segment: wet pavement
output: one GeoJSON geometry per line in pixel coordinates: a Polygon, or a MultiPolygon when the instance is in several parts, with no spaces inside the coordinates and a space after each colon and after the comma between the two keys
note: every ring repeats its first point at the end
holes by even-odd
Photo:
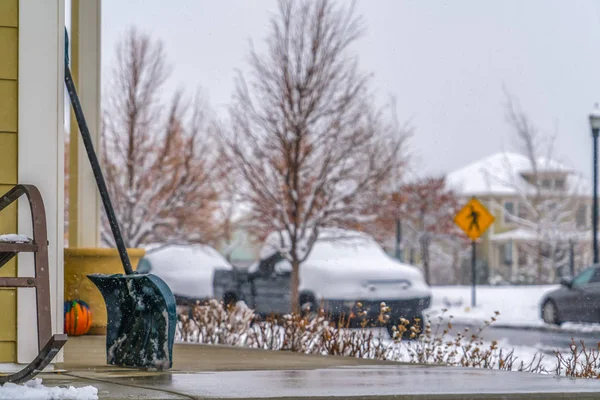
{"type": "MultiPolygon", "coordinates": [[[[146,391],[143,398],[150,398],[151,392],[162,392],[173,398],[232,399],[303,398],[382,398],[470,398],[575,398],[598,398],[600,386],[595,380],[576,380],[523,373],[469,369],[399,365],[388,366],[341,367],[309,370],[242,371],[190,373],[176,373],[154,376],[128,378],[124,377],[110,379],[112,384],[123,384],[130,391],[132,386],[146,391]]],[[[72,373],[79,378],[86,381],[86,373],[72,373]]],[[[101,379],[97,375],[92,379],[101,379]]]]}
{"type": "Polygon", "coordinates": [[[525,373],[413,365],[341,357],[300,355],[295,353],[266,351],[218,346],[175,344],[175,366],[170,372],[156,372],[133,370],[105,365],[103,338],[83,337],[70,340],[65,351],[65,363],[56,366],[65,372],[41,374],[44,385],[79,386],[92,385],[98,388],[100,399],[146,399],[150,400],[193,399],[330,399],[334,398],[369,399],[505,399],[600,398],[600,383],[595,380],[577,380],[525,373]]]}
{"type": "Polygon", "coordinates": [[[56,386],[65,387],[72,386],[76,388],[91,385],[98,389],[98,395],[99,399],[108,400],[134,399],[157,400],[171,400],[190,399],[190,397],[151,388],[148,388],[124,381],[119,383],[109,381],[94,379],[83,379],[77,376],[71,376],[68,374],[42,374],[37,377],[42,377],[44,386],[56,386]]]}

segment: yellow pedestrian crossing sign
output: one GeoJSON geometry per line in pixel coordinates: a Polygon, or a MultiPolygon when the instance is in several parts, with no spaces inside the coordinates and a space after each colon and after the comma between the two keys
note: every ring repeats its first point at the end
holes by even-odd
{"type": "Polygon", "coordinates": [[[475,198],[472,198],[457,214],[454,219],[455,224],[461,228],[471,240],[476,240],[492,225],[496,218],[488,211],[486,207],[475,198]]]}

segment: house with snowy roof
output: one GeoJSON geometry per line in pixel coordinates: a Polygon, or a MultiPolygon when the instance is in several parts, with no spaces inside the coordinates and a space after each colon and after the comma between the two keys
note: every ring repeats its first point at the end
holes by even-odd
{"type": "Polygon", "coordinates": [[[481,238],[477,257],[483,262],[489,280],[498,280],[510,282],[545,283],[555,282],[560,276],[569,274],[570,255],[575,253],[575,271],[590,262],[592,191],[590,183],[579,174],[558,161],[542,158],[528,157],[520,153],[500,152],[483,158],[449,173],[446,178],[448,188],[454,190],[465,202],[472,197],[479,198],[496,217],[495,222],[481,238]]]}

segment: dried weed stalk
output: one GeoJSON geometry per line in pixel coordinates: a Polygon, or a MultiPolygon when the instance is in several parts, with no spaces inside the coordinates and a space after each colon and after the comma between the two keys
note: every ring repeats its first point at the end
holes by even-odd
{"type": "MultiPolygon", "coordinates": [[[[280,317],[270,316],[262,320],[241,302],[229,308],[214,299],[204,303],[198,303],[186,312],[180,313],[177,334],[177,340],[206,344],[220,344],[272,350],[280,350],[311,354],[334,355],[425,364],[429,364],[549,374],[581,378],[600,378],[600,342],[596,348],[587,348],[583,341],[578,344],[573,340],[568,354],[564,355],[559,351],[555,351],[557,365],[555,370],[546,370],[543,354],[538,353],[529,361],[521,360],[510,350],[500,348],[497,341],[487,342],[482,339],[483,331],[497,320],[498,312],[473,332],[469,328],[456,332],[452,323],[453,315],[446,316],[447,309],[438,318],[434,329],[428,317],[426,321],[401,319],[393,329],[394,337],[390,340],[382,329],[373,329],[372,323],[366,319],[366,311],[359,302],[355,312],[347,316],[342,315],[335,321],[321,309],[314,312],[307,310],[300,314],[291,314],[280,317]]],[[[389,321],[391,309],[382,302],[375,323],[379,326],[389,321]]]]}

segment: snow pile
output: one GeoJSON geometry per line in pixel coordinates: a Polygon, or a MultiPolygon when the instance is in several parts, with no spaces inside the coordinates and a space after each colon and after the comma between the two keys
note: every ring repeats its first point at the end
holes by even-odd
{"type": "Polygon", "coordinates": [[[232,270],[231,264],[216,250],[212,247],[207,245],[171,245],[149,252],[145,257],[151,264],[151,272],[164,280],[171,289],[175,295],[193,298],[209,298],[213,296],[213,277],[215,268],[232,270]]]}
{"type": "Polygon", "coordinates": [[[88,386],[77,388],[70,386],[66,388],[56,387],[47,387],[42,384],[42,379],[37,378],[22,385],[7,383],[0,387],[0,399],[7,399],[16,400],[20,399],[35,400],[94,400],[98,399],[98,389],[92,386],[88,386]]]}
{"type": "Polygon", "coordinates": [[[25,243],[29,243],[33,240],[28,237],[29,236],[18,234],[4,234],[0,235],[0,243],[2,242],[25,243]]]}
{"type": "Polygon", "coordinates": [[[559,329],[562,329],[568,331],[574,331],[582,333],[596,333],[600,332],[600,324],[596,323],[590,323],[570,322],[566,322],[561,325],[559,329]]]}
{"type": "Polygon", "coordinates": [[[455,322],[475,323],[479,324],[493,316],[495,311],[500,312],[497,325],[523,326],[540,326],[544,324],[540,316],[540,302],[545,294],[556,289],[558,285],[542,285],[538,286],[477,286],[476,291],[476,307],[471,309],[471,286],[448,286],[432,287],[432,304],[430,309],[425,312],[432,316],[442,315],[442,309],[447,309],[446,315],[452,315],[455,322]]]}

